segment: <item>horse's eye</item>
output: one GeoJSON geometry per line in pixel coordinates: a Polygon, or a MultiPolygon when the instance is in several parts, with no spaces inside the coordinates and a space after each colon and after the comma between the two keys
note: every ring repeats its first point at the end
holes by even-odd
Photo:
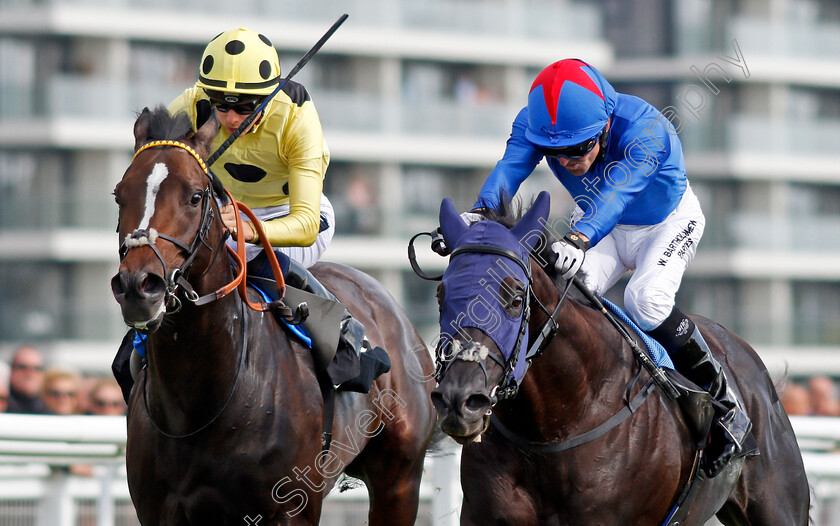
{"type": "Polygon", "coordinates": [[[196,192],[191,196],[190,200],[190,204],[193,206],[197,206],[202,201],[203,193],[201,192],[196,192]]]}
{"type": "Polygon", "coordinates": [[[526,291],[522,283],[513,278],[506,277],[500,286],[499,295],[499,299],[503,307],[508,314],[515,317],[519,316],[522,312],[526,298],[526,291]]]}

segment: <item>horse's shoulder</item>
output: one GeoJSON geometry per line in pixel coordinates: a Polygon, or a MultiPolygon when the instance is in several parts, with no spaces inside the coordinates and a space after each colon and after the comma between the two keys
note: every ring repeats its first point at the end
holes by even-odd
{"type": "Polygon", "coordinates": [[[308,269],[318,280],[325,279],[332,280],[336,279],[343,280],[350,280],[373,279],[369,275],[355,267],[341,263],[326,261],[320,261],[308,269]]]}
{"type": "Polygon", "coordinates": [[[345,264],[333,262],[319,262],[308,269],[312,274],[332,292],[341,298],[355,303],[363,291],[365,298],[376,298],[376,302],[385,302],[389,296],[384,286],[373,277],[361,270],[345,264]]]}

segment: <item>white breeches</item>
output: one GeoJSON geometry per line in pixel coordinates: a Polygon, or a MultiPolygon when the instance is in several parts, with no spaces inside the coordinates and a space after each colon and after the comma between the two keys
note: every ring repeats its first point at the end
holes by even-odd
{"type": "MultiPolygon", "coordinates": [[[[586,275],[585,284],[597,295],[601,295],[611,287],[628,271],[635,270],[624,292],[624,307],[629,316],[646,332],[659,326],[671,313],[683,274],[694,256],[705,227],[705,219],[698,201],[689,185],[680,203],[672,213],[659,224],[640,226],[619,224],[595,246],[587,251],[582,267],[586,275]]],[[[573,223],[582,212],[578,210],[573,217],[573,223]]]]}
{"type": "MultiPolygon", "coordinates": [[[[307,268],[315,264],[327,249],[335,232],[335,218],[332,204],[323,193],[320,202],[321,223],[326,222],[327,228],[319,233],[314,243],[306,247],[273,247],[288,256],[293,260],[307,268]]],[[[257,218],[264,221],[278,218],[289,214],[289,205],[279,205],[281,206],[252,209],[257,218]]],[[[263,250],[263,246],[247,243],[246,248],[246,261],[251,261],[263,250]]],[[[228,243],[232,248],[236,249],[236,243],[229,238],[228,243]]],[[[243,220],[250,220],[242,214],[243,220]]]]}

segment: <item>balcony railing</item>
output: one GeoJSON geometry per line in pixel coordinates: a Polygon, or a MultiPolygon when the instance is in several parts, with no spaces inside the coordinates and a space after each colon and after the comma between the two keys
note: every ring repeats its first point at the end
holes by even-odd
{"type": "Polygon", "coordinates": [[[756,249],[781,252],[800,250],[814,252],[836,253],[840,248],[840,216],[796,216],[773,217],[766,214],[746,213],[733,213],[727,221],[733,247],[745,249],[756,249]]]}
{"type": "Polygon", "coordinates": [[[836,147],[840,142],[840,120],[818,119],[781,119],[777,120],[765,117],[734,115],[717,123],[709,119],[702,122],[691,121],[679,132],[685,150],[695,152],[746,153],[758,153],[787,154],[794,156],[813,154],[830,155],[836,153],[836,147]]]}
{"type": "Polygon", "coordinates": [[[726,19],[725,24],[714,23],[705,17],[687,18],[677,33],[679,50],[688,53],[717,53],[728,50],[732,51],[731,42],[735,39],[749,60],[750,55],[798,58],[806,57],[810,60],[819,59],[836,61],[840,58],[836,52],[840,47],[840,24],[820,22],[797,22],[786,20],[775,21],[751,16],[733,16],[726,19]]]}
{"type": "Polygon", "coordinates": [[[819,58],[836,61],[840,59],[837,51],[840,47],[840,24],[813,22],[804,23],[771,21],[752,17],[734,17],[728,21],[727,43],[734,39],[745,44],[750,43],[761,44],[754,52],[768,55],[814,59],[819,58]]]}
{"type": "MultiPolygon", "coordinates": [[[[278,2],[274,0],[239,0],[236,4],[237,12],[250,16],[271,17],[286,21],[293,20],[320,22],[333,22],[340,13],[350,13],[356,27],[386,27],[390,29],[415,29],[525,38],[556,38],[560,35],[573,35],[576,41],[595,41],[602,38],[601,16],[597,7],[569,1],[552,0],[428,0],[421,2],[414,0],[321,0],[317,2],[278,2]]],[[[187,12],[222,13],[230,10],[230,3],[222,0],[183,0],[176,2],[159,0],[0,0],[0,7],[43,4],[81,6],[101,6],[110,9],[123,6],[128,9],[146,9],[155,8],[187,12]]]]}
{"type": "MultiPolygon", "coordinates": [[[[426,135],[497,137],[501,142],[507,138],[514,117],[519,109],[500,101],[476,102],[460,102],[453,99],[428,97],[421,100],[408,100],[388,99],[373,94],[348,91],[326,90],[315,85],[307,87],[312,95],[324,128],[347,131],[417,134],[426,135]]],[[[186,86],[139,82],[127,83],[73,75],[55,75],[46,82],[46,101],[42,104],[33,104],[31,93],[24,89],[14,90],[0,83],[0,90],[4,95],[0,104],[0,118],[37,118],[81,117],[111,120],[133,119],[138,110],[160,104],[168,105],[186,86]]]]}

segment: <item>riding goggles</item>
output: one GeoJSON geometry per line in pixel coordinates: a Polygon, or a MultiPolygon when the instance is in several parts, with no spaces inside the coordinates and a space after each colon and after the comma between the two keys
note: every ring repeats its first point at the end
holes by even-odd
{"type": "Polygon", "coordinates": [[[570,159],[575,159],[583,157],[590,153],[594,148],[605,131],[603,130],[593,137],[585,141],[575,145],[557,148],[541,147],[540,150],[545,157],[564,157],[570,159]]]}
{"type": "Polygon", "coordinates": [[[235,105],[224,102],[216,101],[211,99],[211,103],[216,109],[218,111],[222,113],[226,113],[232,110],[239,115],[247,116],[251,114],[255,111],[262,101],[261,98],[250,102],[235,104],[235,105]]]}

